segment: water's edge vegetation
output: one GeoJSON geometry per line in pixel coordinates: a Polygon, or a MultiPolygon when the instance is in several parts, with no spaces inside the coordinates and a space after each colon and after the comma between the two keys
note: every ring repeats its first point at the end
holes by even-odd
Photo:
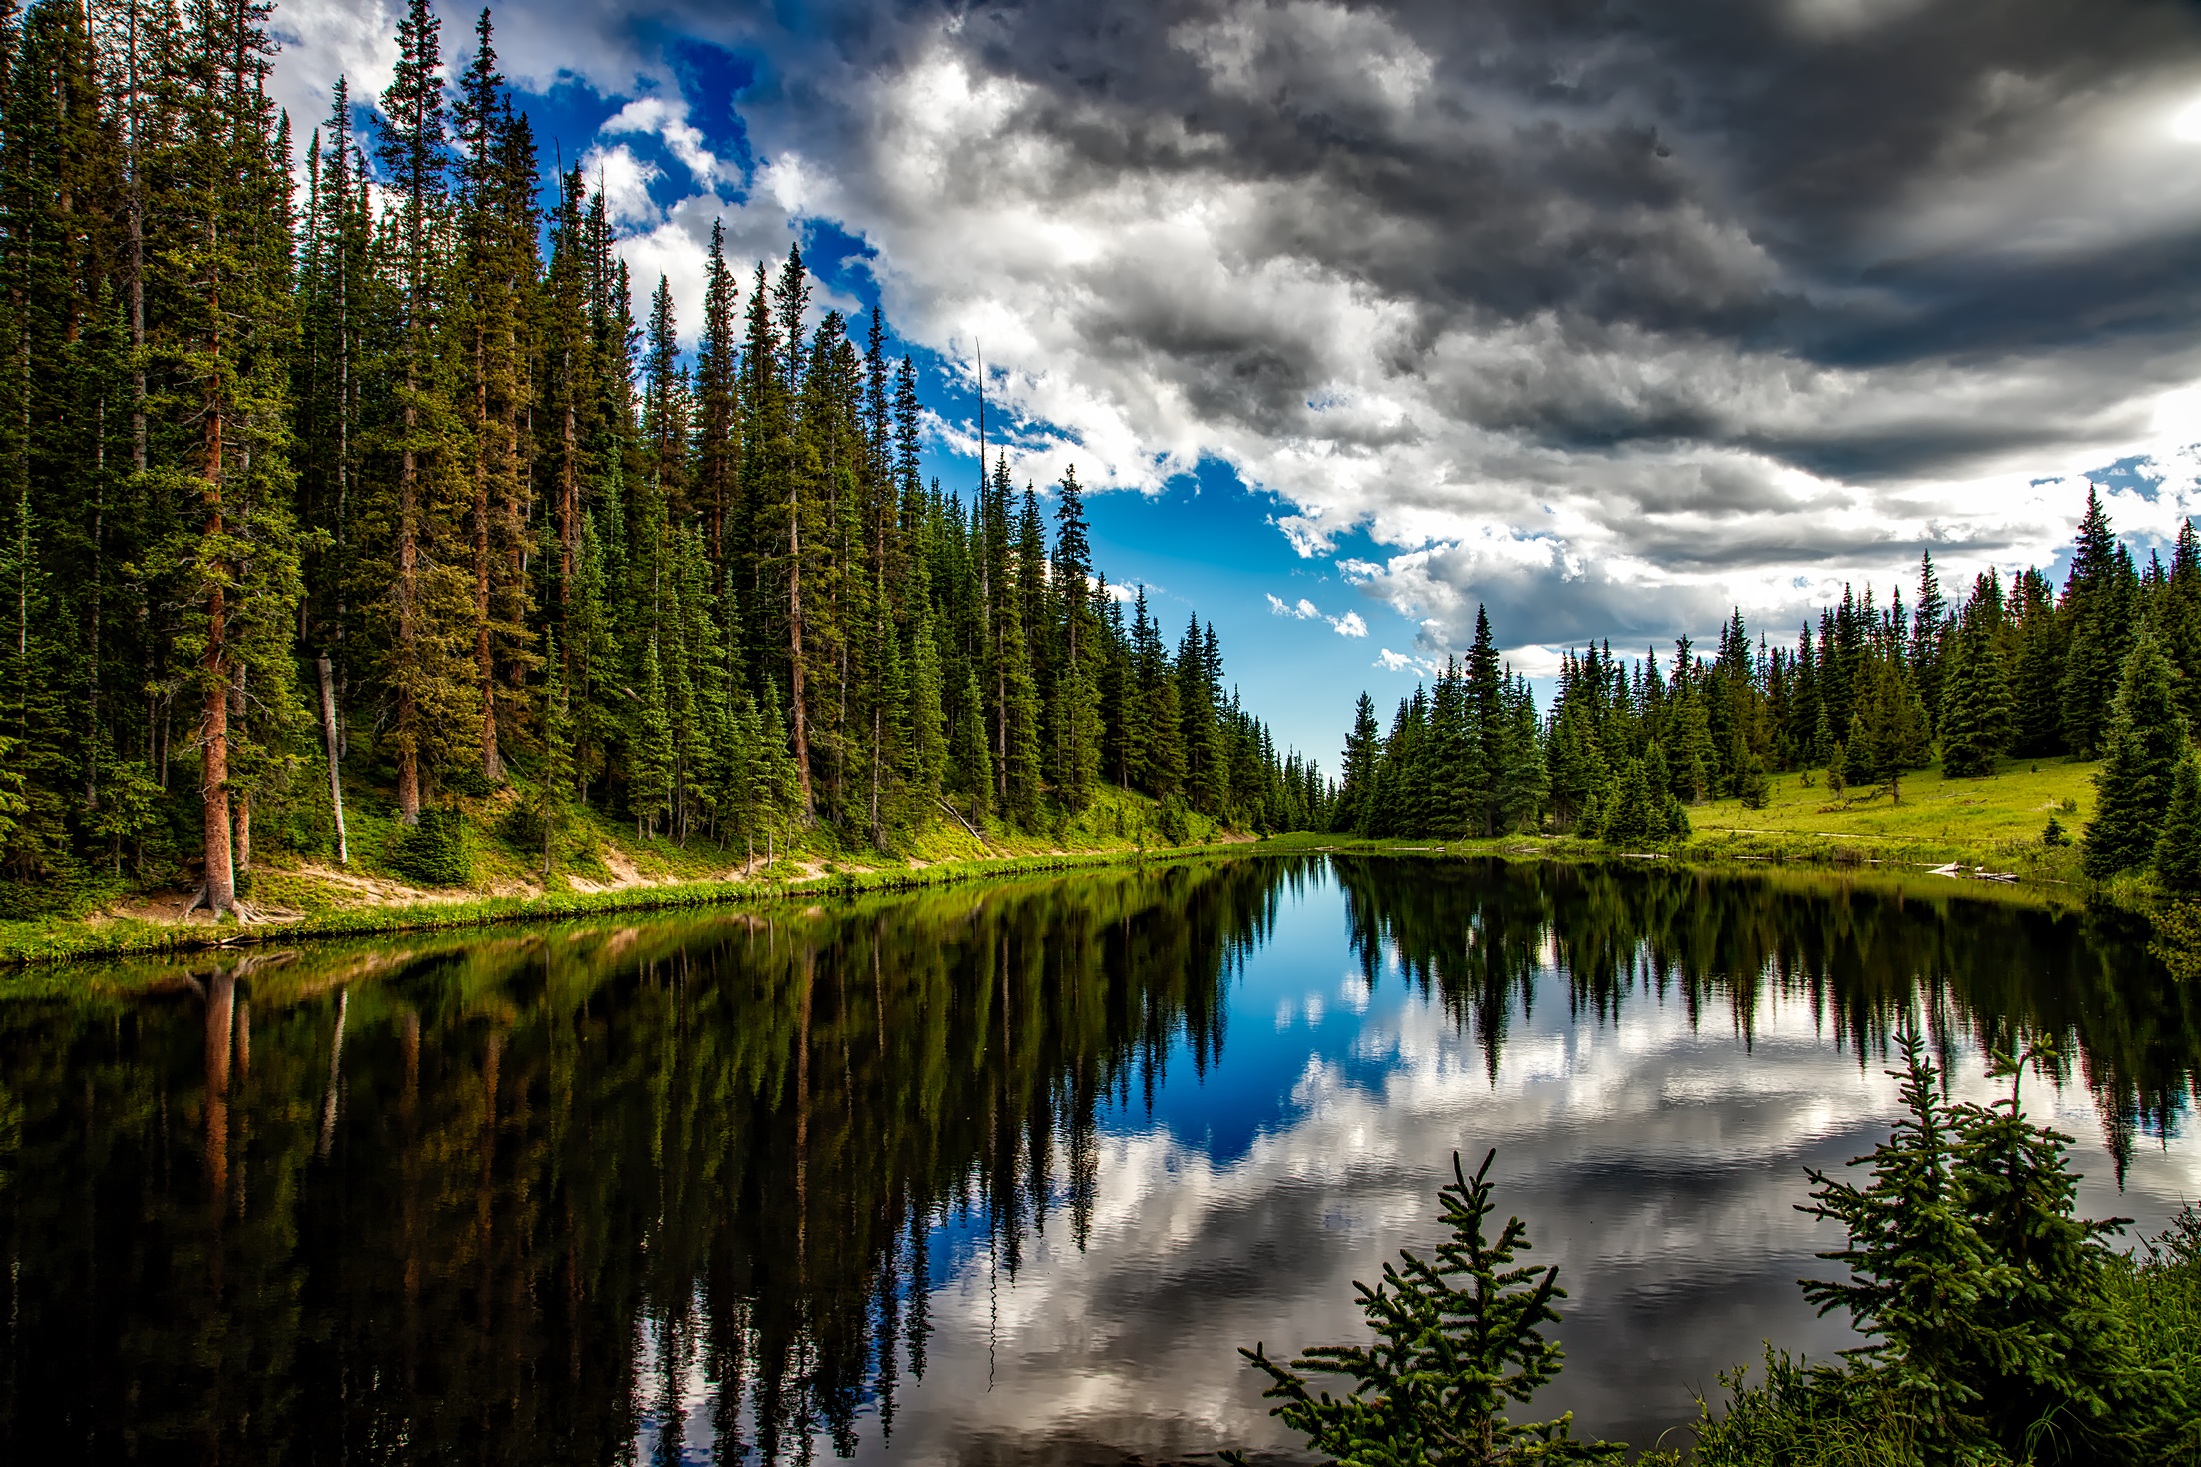
{"type": "MultiPolygon", "coordinates": [[[[2052,1072],[2053,1043],[1991,1057],[1989,1076],[2008,1083],[2008,1095],[1987,1105],[1951,1103],[1923,1038],[1914,1031],[1898,1037],[1906,1118],[1866,1157],[1869,1181],[1810,1171],[1809,1214],[1845,1224],[1847,1246],[1820,1255],[1840,1277],[1799,1281],[1810,1303],[1849,1315],[1865,1342],[1833,1362],[1806,1362],[1768,1343],[1760,1379],[1741,1364],[1719,1376],[1724,1399],[1698,1398],[1699,1421],[1641,1453],[1640,1462],[1680,1467],[1686,1454],[1667,1439],[1691,1435],[1687,1458],[1704,1467],[1856,1467],[1964,1463],[1979,1467],[2039,1467],[2077,1463],[2164,1467],[2201,1461],[2201,1214],[2190,1202],[2168,1230],[2128,1253],[2111,1246],[2124,1221],[2078,1219],[2068,1137],[2027,1117],[2020,1092],[2028,1068],[2052,1072]]],[[[1342,1463],[1626,1462],[1629,1444],[1574,1437],[1570,1413],[1539,1423],[1508,1419],[1560,1373],[1564,1354],[1543,1328],[1561,1323],[1559,1267],[1523,1264],[1531,1232],[1518,1216],[1497,1227],[1490,1154],[1470,1178],[1457,1155],[1438,1201],[1450,1236],[1426,1257],[1404,1250],[1373,1287],[1355,1282],[1376,1345],[1314,1345],[1283,1365],[1258,1344],[1239,1353],[1269,1377],[1275,1414],[1326,1457],[1342,1463]],[[1310,1384],[1303,1372],[1353,1383],[1341,1398],[1310,1384]]]]}
{"type": "MultiPolygon", "coordinates": [[[[491,895],[333,906],[289,919],[189,923],[100,916],[0,922],[0,963],[18,966],[94,958],[530,923],[592,916],[842,898],[861,894],[1187,859],[1344,854],[1583,864],[1648,861],[1703,874],[1771,876],[1783,871],[1828,875],[1893,891],[2065,910],[2092,903],[2157,925],[2160,954],[2180,973],[2201,962],[2201,950],[2181,928],[2160,922],[2164,908],[2133,887],[2101,888],[2032,871],[2008,884],[1936,874],[1933,869],[1951,860],[1946,843],[1865,842],[1846,836],[1709,831],[1693,840],[1640,852],[1619,851],[1591,838],[1516,835],[1442,841],[1298,833],[1254,841],[1217,825],[1199,843],[1146,845],[1142,828],[1135,843],[1081,850],[1041,849],[997,856],[956,856],[931,862],[821,861],[816,875],[786,861],[739,879],[710,876],[604,890],[572,889],[517,895],[491,895]]],[[[1971,865],[1987,870],[1988,856],[1969,852],[1971,865]]]]}

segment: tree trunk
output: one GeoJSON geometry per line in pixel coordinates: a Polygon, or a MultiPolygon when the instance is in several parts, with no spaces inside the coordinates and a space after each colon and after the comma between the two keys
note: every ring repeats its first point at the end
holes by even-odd
{"type": "Polygon", "coordinates": [[[798,493],[791,481],[789,503],[789,578],[791,685],[791,723],[794,753],[803,814],[807,820],[814,811],[805,710],[806,690],[804,667],[798,493]]]}
{"type": "Polygon", "coordinates": [[[489,431],[483,331],[476,325],[475,355],[477,448],[475,459],[473,550],[475,579],[476,661],[482,704],[481,746],[483,775],[493,784],[503,782],[503,768],[499,752],[493,676],[493,656],[490,626],[490,556],[489,431]]]}
{"type": "Polygon", "coordinates": [[[337,839],[337,856],[340,866],[348,864],[348,852],[340,778],[337,721],[331,662],[327,655],[321,655],[316,662],[327,759],[329,784],[337,839]]]}
{"type": "MultiPolygon", "coordinates": [[[[207,592],[206,645],[201,668],[203,687],[201,742],[202,834],[205,900],[216,919],[235,908],[235,893],[228,779],[228,716],[231,677],[224,644],[226,608],[223,586],[217,579],[207,592]]],[[[223,405],[218,394],[218,365],[207,395],[203,436],[202,534],[210,542],[218,540],[224,532],[221,481],[223,469],[223,405]]],[[[211,295],[211,354],[218,364],[221,346],[218,279],[211,295]]]]}
{"type": "Polygon", "coordinates": [[[250,826],[252,799],[248,789],[239,792],[235,800],[232,817],[235,873],[248,877],[251,870],[250,826]]]}
{"type": "Polygon", "coordinates": [[[418,750],[419,716],[414,684],[419,675],[414,600],[417,572],[417,547],[415,525],[417,462],[412,436],[417,424],[417,407],[412,398],[418,384],[412,364],[408,363],[403,420],[406,438],[400,465],[398,516],[397,642],[401,674],[397,688],[397,789],[400,819],[404,825],[417,827],[421,805],[418,750]]]}

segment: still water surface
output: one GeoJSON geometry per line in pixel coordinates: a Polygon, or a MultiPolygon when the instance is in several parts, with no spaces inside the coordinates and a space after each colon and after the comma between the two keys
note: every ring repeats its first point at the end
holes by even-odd
{"type": "Polygon", "coordinates": [[[1288,1449],[1234,1350],[1353,1337],[1352,1287],[1398,1246],[1433,1243],[1433,1196],[1453,1151],[1497,1147],[1501,1205],[1532,1222],[1538,1259],[1562,1265],[1567,1373],[1535,1406],[1641,1446],[1694,1414],[1690,1393],[1771,1342],[1820,1356],[1851,1341],[1794,1287],[1837,1236],[1797,1212],[1807,1166],[1837,1167],[1887,1133],[1895,1087],[1882,1073],[1890,1031],[1918,1022],[1950,1058],[1959,1095],[1982,1096],[1980,1045],[2011,1033],[2058,1035],[2069,1074],[2032,1098],[2075,1138],[2084,1208],[2156,1229],[2201,1183],[2189,1109],[2201,1063],[2194,1011],[2129,933],[2084,917],[1817,879],[1314,857],[1146,868],[776,913],[617,921],[83,970],[0,988],[0,1230],[10,1289],[0,1357],[0,1458],[214,1462],[1165,1461],[1234,1446],[1288,1449]]]}

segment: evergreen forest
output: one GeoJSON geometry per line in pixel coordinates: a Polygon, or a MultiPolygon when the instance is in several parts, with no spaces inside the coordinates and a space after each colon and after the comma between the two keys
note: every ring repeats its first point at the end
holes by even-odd
{"type": "Polygon", "coordinates": [[[17,901],[101,877],[180,883],[217,915],[235,908],[259,849],[344,858],[346,788],[408,830],[449,837],[453,800],[517,790],[513,827],[550,857],[557,829],[583,807],[631,824],[637,835],[762,854],[796,834],[843,849],[892,851],[931,824],[1046,832],[1113,783],[1161,800],[1164,834],[1187,810],[1252,831],[1326,826],[1328,786],[1227,692],[1216,631],[1196,617],[1177,635],[1095,571],[1075,473],[1041,495],[998,457],[968,498],[919,476],[922,418],[912,360],[890,358],[885,322],[816,311],[800,248],[745,275],[714,230],[701,320],[685,353],[667,282],[631,281],[601,196],[578,166],[546,179],[542,145],[503,85],[486,10],[458,67],[425,0],[405,10],[392,81],[367,119],[340,82],[325,121],[302,136],[266,93],[274,52],[265,0],[42,0],[0,11],[1,458],[7,633],[0,641],[0,869],[17,901]]]}
{"type": "Polygon", "coordinates": [[[1900,801],[1904,776],[1936,763],[1952,779],[1988,776],[2001,758],[2100,760],[2096,808],[2082,835],[2085,872],[2098,880],[2149,867],[2172,890],[2201,891],[2201,775],[2192,740],[2201,723],[2201,543],[2190,520],[2180,527],[2168,566],[2156,555],[2140,568],[2091,487],[2062,588],[2033,568],[2005,583],[1991,570],[1953,597],[1940,586],[1930,551],[1922,555],[1914,601],[1849,592],[1800,629],[1792,648],[1753,640],[1738,610],[1708,656],[1682,637],[1663,668],[1655,648],[1633,662],[1600,643],[1564,655],[1551,712],[1540,719],[1526,682],[1501,663],[1487,617],[1480,614],[1471,651],[1400,703],[1386,732],[1364,694],[1344,754],[1333,828],[1366,836],[1474,837],[1550,828],[1620,844],[1657,843],[1689,834],[1688,807],[1724,796],[1762,807],[1775,773],[1823,777],[1831,797],[1872,789],[1900,801]]]}

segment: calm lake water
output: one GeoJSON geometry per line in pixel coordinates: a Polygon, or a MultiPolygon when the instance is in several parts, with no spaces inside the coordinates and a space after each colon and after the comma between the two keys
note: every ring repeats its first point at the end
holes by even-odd
{"type": "Polygon", "coordinates": [[[2107,921],[1827,879],[1313,857],[1157,867],[758,914],[592,922],[0,979],[0,1229],[9,1293],[0,1352],[0,1459],[185,1462],[1161,1461],[1288,1446],[1234,1347],[1289,1348],[1358,1334],[1351,1287],[1400,1245],[1426,1245],[1451,1152],[1497,1148],[1501,1206],[1530,1220],[1538,1259],[1561,1265],[1567,1373],[1533,1408],[1641,1445],[1694,1416],[1691,1393],[1771,1342],[1819,1356],[1850,1342],[1841,1321],[1815,1319],[1795,1286],[1839,1236],[1797,1212],[1808,1166],[1837,1167],[1884,1136],[1895,1106],[1886,1041],[1911,1021],[1947,1055],[1959,1095],[1985,1097],[1980,1046],[2013,1033],[2057,1035],[2068,1074],[2029,1093],[2075,1140],[2084,1209],[2155,1231],[2201,1184],[2190,1106],[2201,1061],[2196,1014],[2129,931],[2107,921]]]}

